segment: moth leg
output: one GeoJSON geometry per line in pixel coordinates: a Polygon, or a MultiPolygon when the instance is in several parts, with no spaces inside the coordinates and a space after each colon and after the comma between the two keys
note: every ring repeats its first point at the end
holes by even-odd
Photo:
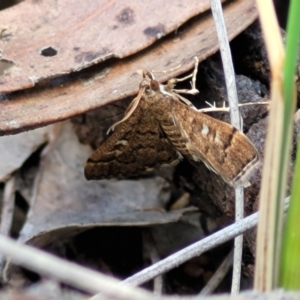
{"type": "Polygon", "coordinates": [[[194,95],[200,92],[196,89],[196,79],[198,68],[199,61],[197,57],[194,57],[195,61],[195,64],[193,72],[185,77],[181,78],[174,78],[169,80],[167,84],[170,89],[174,92],[179,93],[183,93],[192,94],[194,95]],[[175,86],[177,82],[181,82],[186,80],[190,78],[192,78],[191,85],[192,88],[191,89],[187,89],[179,90],[174,89],[174,85],[175,86]]]}
{"type": "Polygon", "coordinates": [[[173,92],[177,93],[186,94],[190,94],[195,95],[199,93],[199,90],[195,89],[181,89],[183,90],[172,89],[173,92]]]}
{"type": "Polygon", "coordinates": [[[195,65],[194,68],[193,73],[190,74],[185,77],[181,78],[174,78],[169,80],[170,83],[170,81],[174,84],[178,83],[176,82],[180,82],[184,81],[189,78],[192,78],[192,89],[196,89],[196,79],[198,68],[199,61],[197,57],[194,57],[195,61],[195,65]]]}
{"type": "Polygon", "coordinates": [[[198,57],[194,57],[195,61],[195,64],[193,73],[182,78],[173,78],[168,81],[168,87],[170,82],[170,87],[173,86],[178,82],[180,82],[186,80],[190,78],[192,78],[192,89],[196,89],[196,77],[197,75],[199,62],[198,57]]]}

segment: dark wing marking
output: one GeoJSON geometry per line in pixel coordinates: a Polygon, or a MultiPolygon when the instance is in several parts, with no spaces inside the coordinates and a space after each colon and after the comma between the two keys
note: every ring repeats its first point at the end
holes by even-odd
{"type": "Polygon", "coordinates": [[[129,119],[121,123],[116,127],[114,132],[93,152],[87,161],[84,172],[85,176],[88,180],[97,179],[119,178],[131,176],[147,171],[151,170],[159,165],[171,165],[177,163],[182,156],[163,135],[159,125],[147,111],[148,110],[139,105],[129,119]]]}

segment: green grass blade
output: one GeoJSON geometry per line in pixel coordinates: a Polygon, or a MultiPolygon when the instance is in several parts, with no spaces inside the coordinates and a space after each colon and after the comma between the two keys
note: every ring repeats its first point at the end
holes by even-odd
{"type": "Polygon", "coordinates": [[[281,261],[280,282],[280,286],[285,288],[293,290],[297,289],[300,290],[300,234],[299,225],[300,203],[300,190],[299,186],[300,180],[300,148],[298,145],[296,163],[291,196],[290,205],[284,231],[283,241],[283,245],[281,261]]]}
{"type": "MultiPolygon", "coordinates": [[[[299,186],[300,180],[300,148],[298,142],[297,157],[295,171],[293,181],[291,199],[290,205],[284,231],[280,267],[280,285],[287,289],[300,289],[300,233],[299,229],[300,203],[300,190],[299,186]]],[[[294,114],[296,100],[295,81],[295,72],[297,63],[298,47],[300,32],[300,19],[299,21],[300,4],[300,0],[291,0],[290,5],[287,30],[286,59],[285,57],[283,77],[284,77],[283,92],[285,100],[284,113],[284,132],[292,133],[293,112],[294,114]]],[[[288,134],[283,137],[282,151],[286,151],[284,146],[291,143],[291,134],[288,134]]],[[[281,161],[281,171],[283,165],[287,162],[283,158],[281,161]]]]}

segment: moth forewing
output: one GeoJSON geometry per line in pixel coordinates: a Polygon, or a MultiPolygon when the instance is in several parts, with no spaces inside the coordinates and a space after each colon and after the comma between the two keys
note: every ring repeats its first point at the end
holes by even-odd
{"type": "Polygon", "coordinates": [[[167,137],[180,153],[188,159],[195,161],[201,161],[210,169],[221,176],[223,180],[233,186],[249,186],[248,178],[258,161],[258,154],[255,148],[246,136],[231,125],[227,123],[211,117],[198,111],[195,107],[189,106],[173,92],[173,96],[158,92],[156,97],[160,99],[159,106],[163,109],[164,113],[158,112],[159,107],[155,106],[152,110],[153,114],[159,122],[167,137]]]}
{"type": "MultiPolygon", "coordinates": [[[[228,183],[233,186],[249,186],[247,179],[258,161],[258,154],[255,148],[246,136],[231,125],[227,123],[211,117],[198,111],[193,110],[191,111],[186,111],[183,115],[184,119],[189,120],[190,125],[193,130],[188,133],[190,141],[188,145],[192,148],[193,158],[197,157],[205,163],[205,165],[218,174],[228,183]]],[[[184,121],[180,124],[186,125],[184,121]]],[[[182,108],[178,109],[182,112],[182,108]]]]}

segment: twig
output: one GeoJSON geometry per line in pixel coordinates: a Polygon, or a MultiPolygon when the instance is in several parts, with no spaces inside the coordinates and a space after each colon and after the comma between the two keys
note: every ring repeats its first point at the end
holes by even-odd
{"type": "Polygon", "coordinates": [[[254,227],[257,223],[258,214],[256,213],[223,229],[193,244],[162,260],[154,265],[147,268],[139,272],[123,281],[125,283],[135,286],[142,284],[154,278],[159,275],[164,273],[172,269],[194,257],[198,256],[207,251],[217,246],[226,242],[250,229],[254,227]]]}
{"type": "Polygon", "coordinates": [[[241,117],[239,112],[238,103],[237,92],[235,80],[235,73],[234,73],[232,61],[226,29],[221,5],[220,0],[211,0],[211,8],[213,15],[218,37],[219,47],[220,45],[220,51],[222,59],[227,91],[230,108],[231,124],[237,129],[241,130],[241,117]]]}
{"type": "MultiPolygon", "coordinates": [[[[159,260],[159,256],[156,249],[153,238],[151,234],[148,229],[144,229],[143,232],[143,241],[145,249],[145,252],[148,252],[149,257],[150,255],[151,263],[153,264],[157,263],[159,260]]],[[[154,295],[161,295],[163,290],[163,276],[161,275],[154,278],[153,287],[153,291],[154,295]]]]}
{"type": "MultiPolygon", "coordinates": [[[[256,226],[258,219],[258,212],[251,215],[221,230],[193,244],[162,260],[154,265],[147,268],[139,272],[123,281],[123,283],[128,284],[135,286],[142,284],[156,277],[157,276],[166,272],[194,257],[198,256],[207,251],[234,238],[239,235],[256,226]]],[[[289,197],[285,199],[285,211],[287,211],[289,203],[289,197]]]]}
{"type": "MultiPolygon", "coordinates": [[[[12,176],[5,184],[2,205],[1,219],[0,226],[0,234],[7,236],[9,236],[11,228],[13,217],[15,201],[14,202],[15,196],[15,176],[12,176]]],[[[3,258],[0,254],[0,273],[2,272],[3,264],[3,258]]]]}
{"type": "Polygon", "coordinates": [[[233,249],[226,257],[214,274],[206,285],[201,291],[199,294],[200,295],[206,295],[210,294],[217,288],[220,283],[224,278],[228,272],[228,271],[232,265],[233,261],[233,249]]]}
{"type": "MultiPolygon", "coordinates": [[[[239,293],[240,288],[241,270],[242,263],[243,241],[243,235],[242,235],[235,237],[234,244],[233,269],[232,283],[231,290],[231,294],[235,294],[239,293]]],[[[236,222],[244,218],[244,189],[241,187],[235,189],[235,220],[236,222]]]]}
{"type": "Polygon", "coordinates": [[[12,222],[14,207],[15,184],[15,178],[13,175],[5,184],[4,193],[3,197],[0,227],[0,234],[2,234],[8,236],[10,231],[12,222]]]}
{"type": "Polygon", "coordinates": [[[142,299],[149,300],[154,300],[150,293],[138,288],[134,289],[131,287],[123,285],[118,285],[119,281],[92,270],[83,267],[59,258],[30,246],[20,244],[10,238],[0,235],[0,255],[7,257],[14,263],[39,273],[45,276],[49,276],[62,282],[83,290],[89,293],[95,294],[100,292],[112,299],[129,300],[127,299],[138,300],[142,299]]]}
{"type": "MultiPolygon", "coordinates": [[[[153,296],[149,293],[140,289],[134,289],[124,284],[118,284],[119,281],[94,271],[56,257],[43,251],[30,246],[20,244],[10,238],[0,235],[0,255],[10,259],[12,263],[14,263],[46,276],[48,276],[87,292],[94,293],[100,292],[109,297],[124,300],[133,300],[138,299],[153,300],[153,296]]],[[[180,264],[195,256],[233,238],[238,235],[254,227],[257,223],[258,217],[258,213],[256,213],[222,230],[174,254],[128,279],[124,282],[133,285],[140,284],[147,281],[180,264]]],[[[289,198],[286,201],[285,211],[288,208],[289,198]]]]}
{"type": "MultiPolygon", "coordinates": [[[[236,129],[242,130],[242,121],[238,106],[237,90],[235,80],[235,76],[229,44],[220,0],[211,0],[211,8],[217,32],[218,39],[220,47],[220,51],[222,59],[227,91],[230,108],[231,123],[236,129]]],[[[240,288],[240,280],[242,256],[243,242],[243,236],[241,235],[235,239],[234,246],[234,254],[233,273],[232,286],[231,290],[232,294],[238,293],[240,288]]],[[[241,186],[235,189],[235,222],[244,218],[244,190],[241,186]]]]}

